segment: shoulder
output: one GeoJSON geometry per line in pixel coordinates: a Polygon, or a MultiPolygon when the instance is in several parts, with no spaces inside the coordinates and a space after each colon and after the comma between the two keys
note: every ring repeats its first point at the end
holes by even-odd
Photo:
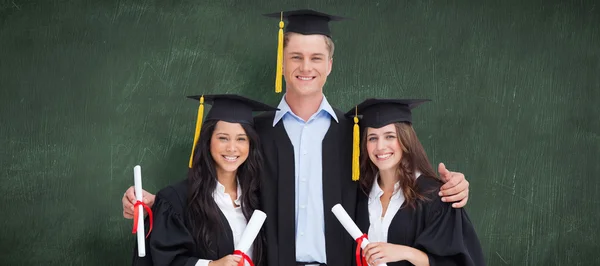
{"type": "Polygon", "coordinates": [[[254,122],[258,127],[259,123],[261,125],[269,122],[272,124],[275,115],[275,111],[266,111],[254,116],[254,122]]]}
{"type": "Polygon", "coordinates": [[[418,193],[426,197],[427,199],[441,202],[441,198],[438,194],[443,183],[442,181],[435,177],[422,175],[416,179],[416,189],[418,193]]]}
{"type": "Polygon", "coordinates": [[[332,108],[338,121],[340,125],[347,126],[351,124],[352,120],[345,116],[345,113],[336,108],[332,108]]]}
{"type": "Polygon", "coordinates": [[[187,194],[187,187],[188,189],[187,178],[174,184],[168,186],[160,190],[156,195],[155,205],[156,204],[163,207],[174,208],[178,212],[182,213],[186,204],[187,194]]]}
{"type": "Polygon", "coordinates": [[[255,129],[259,134],[263,133],[271,128],[273,128],[272,124],[275,116],[275,111],[266,111],[254,116],[254,127],[255,129]]]}

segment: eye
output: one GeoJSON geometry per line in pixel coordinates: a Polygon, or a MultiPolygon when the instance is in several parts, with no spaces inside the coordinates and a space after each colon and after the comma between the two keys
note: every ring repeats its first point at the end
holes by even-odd
{"type": "Polygon", "coordinates": [[[378,140],[377,139],[377,137],[369,137],[367,140],[370,142],[378,140]]]}
{"type": "Polygon", "coordinates": [[[247,141],[247,138],[243,137],[239,137],[238,140],[238,141],[243,142],[247,141]]]}
{"type": "Polygon", "coordinates": [[[397,137],[393,135],[389,135],[385,137],[387,138],[385,139],[394,139],[397,137]]]}
{"type": "Polygon", "coordinates": [[[227,137],[221,136],[217,138],[221,141],[226,141],[229,139],[227,137]]]}
{"type": "Polygon", "coordinates": [[[300,56],[292,56],[292,59],[300,59],[300,56]]]}
{"type": "Polygon", "coordinates": [[[316,61],[320,61],[323,59],[319,57],[315,57],[317,58],[314,58],[311,60],[316,61]]]}

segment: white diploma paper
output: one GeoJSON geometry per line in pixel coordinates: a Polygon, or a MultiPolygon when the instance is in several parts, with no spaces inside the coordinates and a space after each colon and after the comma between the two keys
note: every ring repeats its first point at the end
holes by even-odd
{"type": "MultiPolygon", "coordinates": [[[[336,217],[351,236],[355,240],[363,235],[363,234],[358,227],[354,222],[349,216],[345,210],[340,204],[336,204],[332,209],[332,211],[336,217]]],[[[361,247],[364,249],[370,242],[366,238],[362,240],[361,247]]],[[[387,266],[387,264],[378,264],[378,266],[387,266]]]]}
{"type": "MultiPolygon", "coordinates": [[[[144,207],[140,205],[138,207],[138,217],[137,232],[138,254],[139,257],[145,257],[146,252],[145,251],[145,245],[144,222],[144,207]]],[[[136,198],[139,201],[143,201],[142,187],[141,174],[141,168],[138,164],[134,168],[134,186],[136,198]]]]}
{"type": "Polygon", "coordinates": [[[248,250],[251,246],[260,230],[266,218],[267,217],[265,213],[259,210],[255,210],[252,215],[242,235],[235,248],[235,249],[240,251],[246,254],[248,250]]]}

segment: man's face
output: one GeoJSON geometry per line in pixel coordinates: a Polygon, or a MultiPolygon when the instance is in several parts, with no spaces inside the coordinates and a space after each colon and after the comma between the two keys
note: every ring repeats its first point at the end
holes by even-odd
{"type": "Polygon", "coordinates": [[[284,49],[283,74],[286,81],[286,92],[298,95],[306,95],[321,94],[328,75],[330,74],[332,66],[332,60],[326,41],[326,37],[322,35],[304,35],[291,32],[288,36],[287,44],[284,49]]]}

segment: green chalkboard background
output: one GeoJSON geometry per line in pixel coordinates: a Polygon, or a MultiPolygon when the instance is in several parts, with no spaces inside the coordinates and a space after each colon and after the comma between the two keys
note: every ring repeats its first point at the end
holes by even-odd
{"type": "Polygon", "coordinates": [[[334,69],[324,90],[331,103],[343,111],[367,97],[424,97],[434,99],[416,111],[416,129],[432,161],[464,173],[471,184],[471,197],[467,209],[477,229],[489,265],[599,265],[600,175],[600,7],[599,1],[517,0],[403,0],[387,1],[329,0],[287,1],[89,0],[2,0],[0,6],[0,265],[128,265],[135,237],[131,232],[132,221],[122,218],[121,195],[133,182],[133,166],[141,164],[144,188],[152,192],[185,177],[188,157],[192,143],[197,103],[184,96],[202,93],[238,93],[276,105],[281,96],[273,91],[276,49],[277,21],[260,15],[295,8],[311,8],[355,19],[332,24],[336,46],[334,69]]]}

